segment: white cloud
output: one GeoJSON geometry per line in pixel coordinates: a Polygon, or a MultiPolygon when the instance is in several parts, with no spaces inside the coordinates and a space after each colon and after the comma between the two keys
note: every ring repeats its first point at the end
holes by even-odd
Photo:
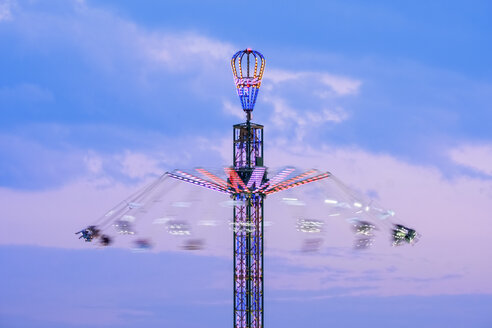
{"type": "Polygon", "coordinates": [[[144,154],[125,151],[125,153],[120,160],[122,167],[122,172],[131,178],[143,178],[150,175],[157,175],[162,174],[162,170],[159,166],[159,160],[150,157],[144,154]]]}
{"type": "MultiPolygon", "coordinates": [[[[275,129],[275,133],[291,137],[292,132],[297,141],[303,140],[309,132],[318,127],[328,123],[339,124],[349,119],[350,115],[340,104],[338,98],[354,96],[359,92],[361,82],[347,77],[335,76],[325,72],[300,72],[271,68],[267,68],[262,86],[259,93],[262,104],[267,104],[267,110],[262,113],[275,129]]],[[[229,101],[225,101],[223,107],[224,112],[242,118],[245,116],[239,106],[232,105],[229,101]]]]}
{"type": "Polygon", "coordinates": [[[84,163],[85,163],[88,170],[91,174],[98,174],[102,172],[103,162],[101,158],[92,152],[91,151],[88,155],[84,156],[84,163]]]}
{"type": "Polygon", "coordinates": [[[339,124],[350,118],[349,112],[342,105],[342,100],[348,97],[353,97],[357,95],[362,84],[360,80],[342,76],[338,76],[325,72],[299,72],[275,68],[267,68],[262,86],[263,90],[259,92],[263,103],[269,104],[273,109],[269,114],[268,121],[276,128],[275,132],[300,141],[304,139],[314,128],[328,124],[339,124]]]}
{"type": "MultiPolygon", "coordinates": [[[[63,16],[55,14],[41,13],[28,9],[21,11],[16,27],[26,41],[32,45],[41,49],[52,46],[54,42],[60,42],[65,47],[72,47],[79,49],[80,55],[91,60],[91,65],[97,65],[107,74],[124,74],[131,73],[133,78],[138,77],[143,78],[147,75],[152,75],[156,67],[162,67],[169,71],[195,71],[199,73],[208,72],[219,64],[227,63],[235,49],[232,44],[204,36],[194,32],[176,31],[170,32],[145,29],[131,21],[121,18],[110,11],[88,6],[83,0],[65,4],[73,7],[72,15],[63,16]]],[[[9,12],[9,1],[3,7],[6,16],[9,12]]],[[[209,75],[209,81],[216,79],[213,75],[209,75]]]]}
{"type": "MultiPolygon", "coordinates": [[[[235,116],[236,117],[240,119],[245,119],[245,114],[240,105],[235,105],[230,102],[231,101],[225,100],[223,102],[223,112],[229,115],[235,116]]],[[[240,101],[236,102],[239,103],[239,102],[240,101]]]]}
{"type": "MultiPolygon", "coordinates": [[[[165,104],[169,94],[161,90],[175,79],[189,90],[188,96],[206,102],[222,103],[222,111],[243,119],[245,114],[239,109],[237,97],[233,92],[232,74],[228,63],[236,48],[233,44],[191,32],[147,30],[130,21],[120,18],[110,12],[82,5],[75,5],[74,15],[66,17],[43,15],[33,12],[22,12],[17,28],[24,34],[27,43],[32,42],[35,47],[49,47],[52,42],[61,42],[64,47],[75,47],[83,58],[90,61],[90,65],[98,70],[102,79],[108,79],[109,88],[117,88],[111,95],[127,102],[127,95],[134,95],[137,101],[143,104],[138,108],[142,113],[152,112],[164,117],[162,107],[155,104],[160,100],[165,104]],[[228,87],[231,91],[225,100],[217,91],[228,87]],[[144,105],[149,100],[150,106],[144,105]]],[[[315,72],[293,71],[267,66],[263,84],[259,97],[267,107],[262,113],[278,128],[275,132],[291,137],[292,132],[298,140],[304,139],[311,129],[310,125],[339,124],[350,118],[349,110],[345,109],[340,100],[356,96],[362,84],[360,80],[327,72],[315,72]]]]}
{"type": "Polygon", "coordinates": [[[350,115],[340,107],[337,107],[333,109],[321,108],[317,110],[303,109],[295,108],[289,105],[287,99],[279,96],[274,96],[264,95],[264,101],[271,104],[273,107],[273,111],[269,119],[271,123],[280,133],[285,134],[288,130],[293,130],[297,141],[302,141],[307,133],[317,127],[326,123],[340,123],[346,120],[350,115]]]}
{"type": "Polygon", "coordinates": [[[453,149],[449,153],[449,155],[453,161],[460,165],[470,168],[476,171],[487,175],[492,176],[492,145],[463,145],[453,149]]]}
{"type": "Polygon", "coordinates": [[[5,21],[11,21],[13,18],[12,12],[11,10],[14,4],[14,1],[8,0],[1,0],[0,3],[0,22],[5,21]]]}
{"type": "Polygon", "coordinates": [[[195,34],[189,33],[183,33],[173,34],[169,33],[162,35],[142,34],[143,39],[146,46],[144,50],[148,53],[149,57],[164,64],[169,68],[173,69],[187,69],[197,67],[198,65],[215,66],[219,63],[227,62],[234,51],[234,47],[230,44],[195,34]]]}
{"type": "Polygon", "coordinates": [[[358,92],[361,85],[361,81],[344,77],[335,76],[333,75],[324,73],[320,75],[321,82],[330,87],[339,95],[348,95],[355,94],[358,92]]]}
{"type": "Polygon", "coordinates": [[[281,84],[287,82],[292,82],[300,84],[308,82],[315,83],[320,83],[328,88],[327,92],[331,90],[333,95],[344,96],[357,94],[362,83],[360,80],[350,78],[342,76],[338,76],[324,72],[298,72],[281,69],[276,69],[274,68],[269,70],[268,74],[265,74],[264,80],[270,81],[274,84],[281,84]]]}

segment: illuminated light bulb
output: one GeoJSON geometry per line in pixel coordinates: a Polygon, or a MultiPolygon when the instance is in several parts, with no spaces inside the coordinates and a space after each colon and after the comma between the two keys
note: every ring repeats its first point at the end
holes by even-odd
{"type": "Polygon", "coordinates": [[[362,204],[358,202],[354,202],[353,205],[356,207],[361,208],[362,206],[362,204]]]}
{"type": "Polygon", "coordinates": [[[249,112],[253,111],[259,89],[261,85],[265,64],[265,60],[262,54],[257,51],[247,48],[248,49],[239,51],[231,58],[231,65],[235,83],[242,107],[245,112],[249,112]],[[250,62],[253,59],[255,63],[252,68],[250,62]],[[243,76],[243,69],[245,72],[246,76],[243,76]],[[258,68],[258,64],[260,64],[259,69],[258,68]],[[246,58],[242,58],[246,56],[246,58]]]}
{"type": "Polygon", "coordinates": [[[339,201],[330,199],[326,199],[325,198],[324,203],[331,204],[338,204],[338,202],[339,201]]]}

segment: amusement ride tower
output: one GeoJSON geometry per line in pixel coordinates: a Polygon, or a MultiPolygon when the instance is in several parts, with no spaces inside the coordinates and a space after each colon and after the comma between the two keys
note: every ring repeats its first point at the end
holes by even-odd
{"type": "Polygon", "coordinates": [[[264,225],[263,208],[265,197],[269,194],[326,178],[332,175],[328,172],[320,173],[316,170],[311,170],[285,180],[295,169],[288,168],[281,171],[271,179],[267,179],[267,169],[264,165],[263,126],[252,122],[252,114],[257,98],[265,68],[265,57],[259,52],[251,49],[247,49],[236,52],[230,60],[237,92],[241,102],[242,108],[246,115],[246,122],[233,125],[233,166],[224,169],[228,177],[227,181],[203,169],[196,170],[210,180],[205,180],[179,170],[167,174],[169,177],[229,194],[234,201],[233,217],[234,247],[233,259],[234,263],[234,328],[264,328],[264,313],[263,308],[264,302],[263,229],[264,225]]]}
{"type": "Polygon", "coordinates": [[[261,53],[248,49],[244,51],[238,51],[232,58],[231,63],[238,94],[241,101],[242,107],[246,114],[246,122],[234,125],[233,140],[233,166],[230,170],[230,183],[237,187],[233,196],[235,202],[234,211],[234,327],[263,327],[263,204],[265,195],[258,187],[267,182],[267,174],[266,169],[263,165],[263,126],[251,122],[252,114],[260,86],[265,66],[265,59],[261,53]],[[253,192],[248,190],[257,189],[253,192]],[[248,182],[246,187],[244,181],[248,182]]]}
{"type": "MultiPolygon", "coordinates": [[[[112,225],[121,234],[133,235],[132,224],[136,215],[146,212],[146,205],[149,201],[149,193],[153,192],[168,178],[179,180],[227,194],[233,201],[233,231],[234,249],[233,253],[234,273],[234,328],[264,328],[264,264],[263,260],[264,204],[266,196],[273,193],[331,177],[336,180],[329,172],[320,172],[313,169],[289,178],[295,168],[285,168],[271,178],[267,178],[267,169],[264,165],[263,126],[252,122],[252,114],[257,98],[265,68],[265,60],[263,54],[251,49],[245,49],[234,54],[231,63],[236,89],[247,121],[233,126],[233,165],[225,169],[227,180],[201,168],[195,169],[203,178],[178,170],[167,172],[150,185],[126,199],[99,219],[96,223],[78,232],[85,241],[99,240],[100,245],[106,246],[111,243],[111,238],[102,232],[112,225]]],[[[414,243],[418,236],[415,230],[396,224],[392,230],[393,245],[397,246],[406,243],[414,243]]],[[[375,226],[367,222],[358,220],[354,224],[356,234],[363,236],[359,248],[368,247],[372,241],[372,232],[375,226]]],[[[357,201],[354,205],[358,213],[362,212],[362,204],[357,201]]],[[[148,243],[142,240],[136,240],[140,247],[149,247],[148,243]]],[[[381,218],[387,218],[395,213],[383,212],[381,218]]],[[[335,205],[337,200],[324,200],[335,205]]],[[[369,211],[369,205],[364,210],[369,211]]]]}
{"type": "MultiPolygon", "coordinates": [[[[266,194],[285,189],[289,186],[301,185],[295,182],[302,179],[302,175],[288,181],[280,183],[290,170],[284,171],[270,181],[267,178],[267,171],[264,165],[263,126],[251,122],[252,114],[261,83],[265,67],[265,60],[263,55],[257,51],[248,49],[237,52],[232,58],[231,64],[238,95],[243,109],[246,114],[246,122],[234,125],[233,141],[234,147],[233,166],[227,170],[229,177],[228,182],[232,187],[232,196],[235,201],[234,212],[234,328],[264,327],[263,296],[264,287],[263,270],[263,205],[266,194]]],[[[326,173],[301,182],[305,183],[328,177],[330,173],[326,173]]]]}

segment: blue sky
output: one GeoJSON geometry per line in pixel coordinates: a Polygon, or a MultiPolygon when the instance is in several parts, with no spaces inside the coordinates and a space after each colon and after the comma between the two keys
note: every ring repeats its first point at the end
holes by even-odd
{"type": "Polygon", "coordinates": [[[492,266],[483,260],[491,255],[486,226],[490,223],[492,188],[492,83],[490,1],[411,3],[388,1],[297,1],[233,3],[226,1],[34,1],[0,0],[0,166],[0,206],[4,209],[0,237],[2,263],[9,269],[0,275],[10,298],[0,300],[0,324],[7,327],[77,326],[75,318],[89,316],[100,319],[101,326],[120,327],[142,324],[150,326],[172,322],[175,327],[196,327],[200,323],[183,315],[185,308],[194,308],[214,322],[230,324],[231,291],[228,238],[220,239],[225,250],[197,255],[175,253],[166,242],[153,254],[134,254],[120,249],[95,251],[73,238],[73,234],[145,182],[168,169],[202,166],[215,168],[231,164],[230,127],[244,119],[234,88],[228,60],[236,50],[249,47],[262,51],[268,61],[253,120],[265,125],[266,166],[275,167],[288,165],[329,170],[358,192],[377,195],[378,201],[396,210],[398,219],[418,228],[426,238],[410,249],[378,249],[366,256],[345,251],[343,238],[334,238],[323,254],[299,257],[294,246],[285,241],[273,208],[269,258],[271,283],[267,296],[271,325],[283,325],[282,309],[299,313],[298,321],[313,324],[318,314],[338,304],[358,304],[355,308],[332,312],[333,319],[355,327],[362,323],[351,320],[351,313],[368,313],[369,326],[393,324],[396,312],[415,316],[421,327],[462,327],[465,319],[470,327],[488,327],[492,322],[489,278],[492,266]],[[112,280],[107,270],[125,273],[134,260],[158,276],[162,262],[173,263],[171,276],[161,280],[123,274],[112,280]],[[84,299],[82,286],[98,283],[100,276],[113,286],[101,291],[102,304],[84,299]],[[150,284],[169,288],[165,298],[153,293],[150,284]],[[202,270],[211,287],[199,277],[184,274],[189,270],[202,270]],[[127,287],[134,302],[116,302],[127,287]],[[194,299],[210,297],[212,305],[200,308],[194,299]],[[40,257],[52,263],[36,273],[40,257]],[[175,280],[187,286],[183,293],[173,288],[175,280]],[[454,308],[479,303],[458,315],[454,308]],[[35,310],[33,302],[46,304],[42,312],[35,310]],[[49,283],[50,293],[27,290],[37,290],[49,283]],[[205,269],[204,258],[216,264],[205,269]],[[60,309],[70,314],[56,319],[60,309]]]}
{"type": "MultiPolygon", "coordinates": [[[[382,3],[368,5],[354,2],[349,4],[317,2],[304,4],[264,5],[249,23],[262,32],[243,32],[244,27],[236,22],[241,6],[216,2],[188,5],[180,1],[142,4],[120,2],[85,5],[54,1],[47,4],[34,1],[24,3],[6,2],[11,14],[2,23],[2,89],[0,96],[3,108],[14,108],[3,121],[2,128],[8,135],[27,136],[16,142],[41,139],[51,146],[114,151],[130,148],[150,148],[158,143],[147,140],[167,136],[205,135],[214,138],[235,120],[222,112],[224,101],[236,105],[227,65],[222,64],[228,49],[235,49],[244,44],[253,44],[267,55],[269,68],[310,72],[323,72],[360,82],[360,86],[348,93],[321,98],[311,94],[324,85],[308,76],[302,85],[281,85],[275,92],[296,108],[308,106],[319,112],[321,102],[335,108],[340,106],[351,117],[342,124],[327,124],[304,138],[312,143],[321,142],[359,146],[375,152],[389,152],[410,161],[442,164],[443,149],[455,146],[457,142],[485,143],[490,135],[486,123],[491,115],[486,105],[491,100],[489,67],[490,37],[487,31],[487,3],[460,6],[447,3],[423,9],[382,3]],[[179,66],[149,53],[166,44],[173,46],[180,38],[187,40],[177,52],[181,52],[198,40],[211,51],[197,54],[198,58],[184,57],[179,66]],[[209,88],[203,79],[212,79],[217,87],[209,88]],[[205,118],[208,125],[204,131],[196,132],[205,118]],[[184,114],[193,116],[182,124],[184,114]],[[207,14],[193,15],[191,9],[207,14]],[[188,97],[174,97],[175,94],[188,94],[188,97]]],[[[61,183],[62,176],[70,176],[81,168],[56,176],[26,169],[20,174],[8,164],[26,167],[30,160],[9,152],[9,163],[3,163],[0,179],[5,185],[41,188],[50,181],[61,183]]],[[[272,100],[255,114],[263,123],[271,114],[272,100]]],[[[282,131],[288,138],[292,124],[282,131]]]]}

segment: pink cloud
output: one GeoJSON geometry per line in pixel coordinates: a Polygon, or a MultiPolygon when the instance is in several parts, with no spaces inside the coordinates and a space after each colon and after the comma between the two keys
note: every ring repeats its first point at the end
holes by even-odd
{"type": "Polygon", "coordinates": [[[452,160],[458,164],[472,169],[476,171],[487,175],[492,176],[492,145],[485,145],[463,145],[459,147],[452,149],[449,154],[452,160]]]}
{"type": "MultiPolygon", "coordinates": [[[[267,273],[276,279],[271,288],[309,290],[325,290],[336,287],[347,287],[347,293],[391,295],[405,294],[490,293],[487,282],[492,270],[484,259],[492,256],[488,241],[488,226],[492,203],[492,188],[488,181],[465,176],[458,176],[446,180],[437,168],[410,164],[384,154],[374,154],[358,149],[341,149],[324,146],[317,149],[310,147],[292,147],[292,152],[280,147],[270,150],[266,162],[273,167],[286,163],[307,167],[320,167],[331,171],[353,190],[355,196],[365,201],[367,191],[377,191],[378,203],[390,205],[397,215],[390,222],[380,221],[377,242],[371,250],[357,253],[351,250],[353,236],[347,221],[328,217],[329,204],[311,203],[306,190],[299,189],[299,193],[286,191],[267,198],[265,208],[265,219],[273,224],[266,228],[266,255],[284,262],[287,267],[298,268],[296,272],[282,271],[267,273]],[[312,217],[325,221],[324,241],[320,252],[307,255],[298,252],[306,236],[295,231],[295,219],[301,216],[312,217]],[[415,247],[390,247],[388,231],[392,222],[402,223],[418,230],[424,237],[415,247]],[[282,197],[301,197],[309,206],[288,206],[282,197]],[[333,269],[345,271],[340,275],[334,275],[333,269]]],[[[27,244],[76,248],[89,246],[75,237],[74,232],[90,223],[135,190],[136,186],[127,186],[101,178],[90,181],[79,181],[54,190],[33,192],[23,192],[4,189],[0,190],[0,204],[3,210],[3,222],[7,228],[0,231],[0,241],[5,244],[27,244]]],[[[171,215],[182,216],[195,223],[194,232],[198,238],[205,238],[207,247],[199,254],[229,257],[232,251],[229,222],[232,209],[226,205],[227,198],[192,186],[178,184],[168,186],[169,192],[162,197],[162,204],[136,213],[141,216],[141,232],[147,231],[155,242],[155,251],[177,251],[183,240],[169,236],[164,227],[154,223],[154,219],[171,215]],[[188,198],[194,206],[186,207],[172,205],[188,198]],[[214,221],[219,224],[196,226],[197,221],[214,221]]],[[[115,247],[129,247],[126,242],[118,242],[115,247]]],[[[224,149],[223,156],[228,156],[228,151],[224,149]]]]}

